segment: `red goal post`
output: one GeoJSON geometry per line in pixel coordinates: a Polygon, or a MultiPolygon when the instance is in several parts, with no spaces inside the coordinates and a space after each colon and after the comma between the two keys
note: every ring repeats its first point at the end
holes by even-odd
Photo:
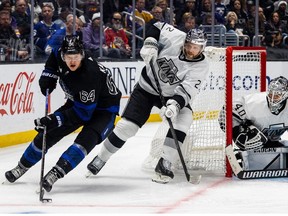
{"type": "MultiPolygon", "coordinates": [[[[209,61],[209,73],[199,93],[191,102],[191,106],[193,110],[193,122],[185,140],[181,148],[187,168],[193,172],[195,170],[204,174],[219,174],[228,177],[232,177],[232,170],[226,157],[225,150],[226,146],[233,145],[232,138],[232,104],[233,98],[247,94],[266,90],[266,49],[263,47],[229,47],[223,48],[207,47],[204,52],[209,61]],[[221,129],[220,125],[224,126],[225,130],[221,129]]],[[[167,122],[163,120],[153,138],[151,144],[150,153],[141,166],[145,169],[153,169],[158,161],[160,157],[165,136],[169,128],[167,122]]],[[[175,166],[175,170],[182,169],[180,161],[175,166]]]]}

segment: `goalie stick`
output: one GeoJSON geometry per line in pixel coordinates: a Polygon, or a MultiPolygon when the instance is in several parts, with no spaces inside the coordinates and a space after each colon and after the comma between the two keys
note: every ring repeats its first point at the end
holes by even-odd
{"type": "MultiPolygon", "coordinates": [[[[232,145],[228,145],[226,148],[225,152],[232,169],[236,177],[243,180],[253,179],[272,178],[288,177],[288,169],[271,169],[267,170],[265,167],[263,170],[243,170],[241,166],[239,164],[233,151],[233,149],[232,145]]],[[[279,155],[274,158],[275,161],[279,156],[280,154],[279,152],[279,155]]],[[[272,160],[271,163],[273,162],[272,160]]]]}
{"type": "MultiPolygon", "coordinates": [[[[39,200],[44,203],[48,202],[52,202],[52,199],[48,198],[44,198],[44,191],[43,187],[44,171],[45,160],[46,144],[47,128],[48,127],[44,126],[43,138],[42,147],[42,151],[41,166],[40,183],[40,187],[39,200]]],[[[45,116],[49,115],[48,114],[49,98],[49,89],[46,89],[45,102],[45,116]]]]}
{"type": "MultiPolygon", "coordinates": [[[[201,179],[201,175],[190,176],[190,175],[188,172],[187,167],[184,160],[177,137],[176,133],[171,120],[170,118],[166,118],[169,125],[170,130],[175,143],[176,148],[179,156],[180,158],[181,164],[183,168],[187,181],[193,184],[199,184],[201,179]]],[[[159,81],[154,68],[152,58],[149,63],[154,79],[158,90],[160,99],[162,104],[162,106],[166,107],[166,105],[165,101],[159,81]]]]}

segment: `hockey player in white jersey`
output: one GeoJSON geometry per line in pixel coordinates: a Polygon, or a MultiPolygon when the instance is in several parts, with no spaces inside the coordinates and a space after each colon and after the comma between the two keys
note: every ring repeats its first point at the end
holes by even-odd
{"type": "MultiPolygon", "coordinates": [[[[248,169],[254,166],[256,166],[251,163],[255,163],[250,159],[256,160],[253,154],[259,152],[259,149],[270,148],[283,147],[287,141],[280,138],[288,128],[288,111],[287,107],[288,89],[288,81],[285,77],[281,76],[271,80],[267,92],[255,93],[244,96],[233,102],[233,139],[235,144],[240,150],[237,156],[242,159],[242,165],[244,169],[248,169]]],[[[257,158],[258,168],[255,169],[260,169],[258,164],[265,163],[265,156],[257,158]]]]}
{"type": "MultiPolygon", "coordinates": [[[[164,113],[166,117],[171,119],[174,124],[175,131],[180,145],[183,143],[187,132],[192,122],[192,110],[189,103],[195,96],[208,73],[209,65],[203,51],[206,45],[207,40],[204,32],[197,29],[190,30],[187,34],[166,23],[157,22],[147,31],[145,41],[140,53],[146,65],[141,72],[141,76],[132,93],[130,99],[123,112],[121,120],[117,124],[113,131],[105,141],[99,153],[87,166],[88,170],[95,175],[99,172],[111,156],[121,148],[129,138],[135,135],[139,128],[143,126],[149,117],[153,106],[160,108],[162,107],[157,87],[149,64],[151,59],[159,80],[166,103],[166,107],[164,113]]],[[[169,182],[174,176],[172,168],[173,163],[178,159],[175,142],[169,129],[164,142],[163,153],[155,169],[156,175],[156,182],[165,183],[169,182]]]]}

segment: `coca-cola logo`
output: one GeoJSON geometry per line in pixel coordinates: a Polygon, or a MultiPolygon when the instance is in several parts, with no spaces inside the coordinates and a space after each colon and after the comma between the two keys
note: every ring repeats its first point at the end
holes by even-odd
{"type": "Polygon", "coordinates": [[[31,86],[36,76],[36,74],[32,72],[33,73],[28,74],[27,72],[20,72],[13,83],[0,83],[0,117],[6,115],[22,114],[27,113],[31,113],[33,105],[33,97],[34,93],[32,92],[31,91],[31,86]]]}

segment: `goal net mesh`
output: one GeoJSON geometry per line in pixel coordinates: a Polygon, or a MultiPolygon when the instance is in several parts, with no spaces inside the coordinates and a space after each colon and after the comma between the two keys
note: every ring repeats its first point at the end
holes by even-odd
{"type": "MultiPolygon", "coordinates": [[[[188,132],[185,140],[181,148],[186,165],[189,170],[199,170],[205,172],[221,174],[225,175],[227,168],[225,153],[225,148],[227,144],[227,134],[221,129],[220,124],[225,128],[226,122],[226,110],[225,108],[227,103],[232,103],[232,99],[227,98],[227,86],[232,84],[233,94],[233,98],[247,94],[260,91],[261,64],[263,64],[264,59],[260,57],[263,50],[236,50],[232,52],[232,78],[232,82],[226,79],[226,74],[228,62],[227,61],[226,48],[222,48],[206,47],[205,52],[209,60],[209,73],[199,93],[191,103],[193,111],[193,122],[188,132]]],[[[141,166],[145,169],[154,169],[158,161],[161,156],[164,139],[170,127],[164,117],[163,120],[155,134],[152,140],[150,151],[148,156],[141,166]]],[[[176,170],[182,168],[180,158],[175,165],[176,170]]]]}

